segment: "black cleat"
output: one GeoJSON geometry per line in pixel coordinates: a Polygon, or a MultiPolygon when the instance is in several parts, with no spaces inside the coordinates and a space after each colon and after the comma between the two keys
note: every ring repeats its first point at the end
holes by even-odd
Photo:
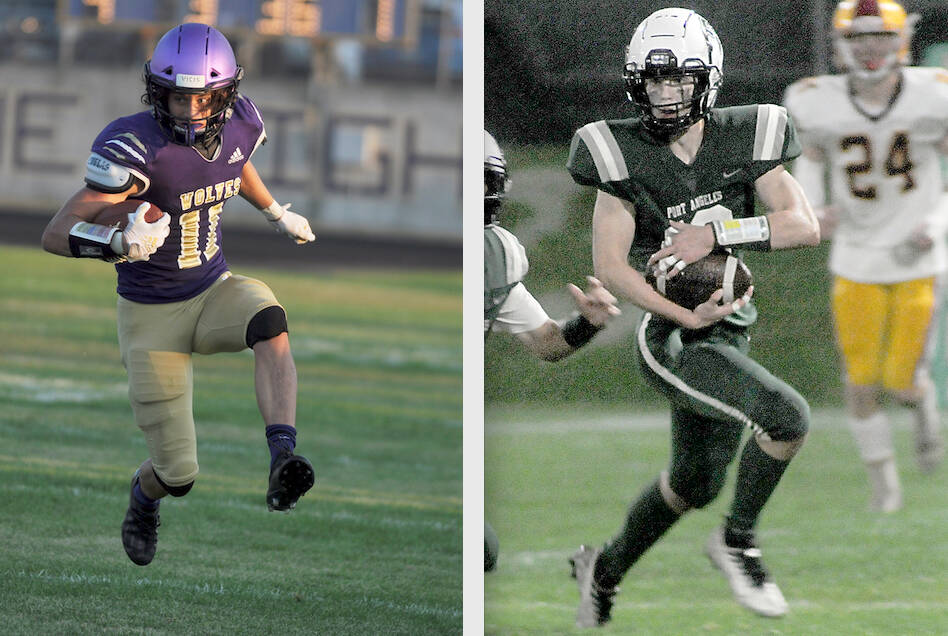
{"type": "Polygon", "coordinates": [[[289,451],[285,451],[277,457],[271,470],[266,498],[268,509],[272,511],[276,510],[285,511],[295,508],[296,503],[314,484],[314,470],[312,464],[304,457],[293,454],[289,451]]]}
{"type": "Polygon", "coordinates": [[[149,564],[155,555],[157,543],[157,529],[160,524],[158,509],[152,510],[145,510],[134,496],[133,489],[139,479],[139,474],[137,470],[131,482],[130,501],[129,506],[122,524],[122,540],[124,548],[131,561],[138,565],[143,566],[149,564]]]}

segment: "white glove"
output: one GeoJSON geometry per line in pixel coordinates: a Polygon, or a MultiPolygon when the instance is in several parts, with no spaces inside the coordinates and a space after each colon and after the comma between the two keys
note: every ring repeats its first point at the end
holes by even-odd
{"type": "Polygon", "coordinates": [[[170,232],[170,214],[164,213],[157,221],[150,223],[145,221],[144,216],[150,204],[142,203],[133,214],[129,214],[129,222],[123,232],[123,242],[127,246],[126,255],[129,262],[146,261],[161,247],[170,232]]]}
{"type": "Polygon", "coordinates": [[[301,215],[289,211],[291,204],[281,205],[275,201],[268,207],[261,211],[274,227],[275,230],[293,239],[299,244],[316,240],[307,219],[301,215]]]}

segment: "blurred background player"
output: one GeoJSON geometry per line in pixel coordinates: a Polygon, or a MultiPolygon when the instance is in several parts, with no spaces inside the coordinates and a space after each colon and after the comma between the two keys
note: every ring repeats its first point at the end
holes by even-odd
{"type": "Polygon", "coordinates": [[[266,139],[263,121],[254,103],[236,91],[243,73],[226,38],[213,27],[191,22],[170,30],[159,41],[144,70],[146,111],[112,121],[95,139],[86,167],[85,186],[72,196],[49,223],[43,236],[43,247],[54,254],[116,261],[119,297],[117,315],[120,352],[129,377],[129,395],[136,422],[143,432],[150,455],[132,477],[129,508],[122,526],[123,545],[130,559],[140,566],[150,563],[156,553],[159,500],[168,495],[182,497],[191,489],[198,472],[195,425],[192,412],[192,352],[206,354],[250,348],[254,352],[256,396],[271,453],[270,478],[265,502],[270,510],[290,510],[314,482],[313,467],[307,459],[295,454],[296,371],[289,345],[285,313],[267,284],[231,273],[223,256],[220,223],[223,205],[237,193],[260,210],[274,228],[300,244],[315,240],[307,220],[274,200],[249,159],[266,139]],[[123,232],[90,222],[105,208],[129,198],[142,199],[165,211],[159,222],[146,223],[141,205],[123,232]]]}
{"type": "MultiPolygon", "coordinates": [[[[522,282],[528,270],[528,261],[523,247],[514,235],[497,224],[500,211],[510,183],[506,161],[498,144],[491,134],[484,130],[484,264],[484,283],[485,339],[492,330],[511,332],[538,358],[549,361],[557,361],[571,354],[586,344],[612,317],[620,314],[615,298],[596,278],[588,276],[586,292],[571,283],[567,286],[580,315],[560,322],[552,320],[522,282]]],[[[485,572],[496,567],[499,540],[490,525],[485,523],[485,572]]]]}
{"type": "Polygon", "coordinates": [[[513,234],[498,225],[499,212],[510,183],[505,159],[497,143],[489,132],[484,131],[485,209],[484,213],[485,235],[485,337],[492,331],[504,331],[515,335],[520,342],[538,358],[548,361],[556,361],[571,354],[584,345],[613,317],[621,312],[615,305],[615,298],[596,278],[588,276],[586,293],[570,282],[567,286],[579,312],[578,316],[563,322],[553,321],[522,283],[529,266],[524,248],[513,234]]]}
{"type": "Polygon", "coordinates": [[[872,493],[871,508],[890,513],[903,506],[891,429],[882,401],[885,394],[913,411],[916,459],[923,471],[931,471],[941,462],[944,453],[934,387],[930,376],[928,355],[932,320],[937,301],[937,280],[946,270],[945,228],[948,223],[948,199],[944,192],[939,160],[948,150],[948,70],[906,66],[914,21],[899,4],[890,0],[840,1],[834,15],[836,58],[845,73],[807,78],[794,83],[786,90],[785,103],[798,127],[803,152],[793,170],[820,218],[822,238],[833,238],[829,267],[834,276],[832,304],[838,343],[844,366],[849,425],[867,471],[872,493]]]}
{"type": "Polygon", "coordinates": [[[786,600],[763,564],[755,524],[809,430],[809,406],[802,396],[749,357],[748,327],[757,317],[750,295],[722,304],[722,289],[692,311],[672,303],[649,286],[642,273],[654,266],[672,276],[717,249],[771,250],[819,244],[818,224],[799,186],[782,164],[800,154],[793,127],[783,107],[768,104],[713,109],[723,78],[723,50],[716,32],[704,18],[689,9],[669,8],[654,12],[637,27],[627,48],[624,71],[627,94],[637,109],[635,118],[592,122],[575,133],[567,166],[575,182],[598,189],[592,219],[592,250],[596,273],[607,287],[644,310],[636,335],[639,363],[646,380],[669,399],[671,406],[671,456],[669,464],[631,505],[622,528],[602,549],[582,545],[571,561],[581,596],[576,621],[579,627],[596,627],[609,621],[617,586],[634,563],[688,510],[708,506],[718,495],[747,428],[753,432],[740,453],[733,504],[722,526],[712,531],[705,548],[713,564],[723,572],[737,601],[758,614],[775,618],[788,612],[786,600]],[[768,212],[755,217],[754,193],[768,212]]]}

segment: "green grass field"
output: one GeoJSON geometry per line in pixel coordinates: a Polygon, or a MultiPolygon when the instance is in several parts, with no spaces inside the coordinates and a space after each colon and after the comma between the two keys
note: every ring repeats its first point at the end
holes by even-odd
{"type": "Polygon", "coordinates": [[[462,621],[461,515],[461,273],[328,271],[307,274],[234,268],[268,282],[287,309],[299,378],[298,447],[316,466],[317,484],[292,513],[269,513],[264,503],[269,455],[254,397],[252,353],[195,356],[195,412],[201,473],[187,498],[164,500],[157,556],[147,568],[133,565],[123,551],[119,533],[132,472],[147,455],[141,433],[133,423],[115,335],[114,269],[100,262],[67,260],[30,248],[0,247],[0,352],[0,634],[460,634],[462,621]]]}
{"type": "MultiPolygon", "coordinates": [[[[906,507],[887,517],[868,511],[868,486],[840,410],[816,410],[812,433],[763,514],[759,534],[766,561],[791,606],[791,614],[781,619],[762,619],[735,604],[725,580],[702,553],[705,540],[727,511],[733,489],[733,465],[723,494],[706,509],[689,513],[635,565],[622,583],[611,623],[597,634],[715,634],[911,635],[948,634],[948,466],[933,475],[922,475],[914,464],[909,418],[893,410],[906,507]]],[[[668,462],[667,413],[575,405],[565,408],[488,406],[485,417],[485,516],[500,536],[499,568],[485,577],[485,629],[493,635],[579,633],[573,626],[579,596],[566,560],[581,543],[600,544],[618,531],[628,505],[668,462]]]]}

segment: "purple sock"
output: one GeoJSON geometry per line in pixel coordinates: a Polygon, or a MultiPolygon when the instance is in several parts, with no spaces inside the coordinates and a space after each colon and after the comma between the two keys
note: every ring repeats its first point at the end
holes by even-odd
{"type": "Polygon", "coordinates": [[[132,491],[134,497],[141,507],[147,510],[153,510],[158,508],[159,504],[159,500],[149,498],[149,497],[142,492],[140,485],[140,481],[136,481],[132,491]]]}
{"type": "Polygon", "coordinates": [[[292,452],[295,448],[296,440],[296,427],[279,424],[266,426],[266,435],[269,448],[271,455],[271,470],[276,459],[284,450],[292,452]]]}

